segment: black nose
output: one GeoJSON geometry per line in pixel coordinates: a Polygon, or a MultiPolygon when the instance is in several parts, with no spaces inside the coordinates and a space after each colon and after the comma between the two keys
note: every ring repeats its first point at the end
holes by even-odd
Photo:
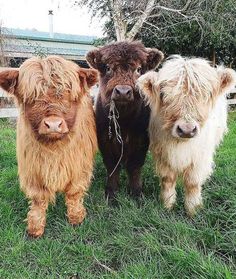
{"type": "Polygon", "coordinates": [[[116,85],[113,90],[113,94],[115,98],[121,98],[119,97],[124,98],[122,97],[126,98],[130,98],[133,94],[133,90],[131,86],[127,85],[116,85]]]}
{"type": "Polygon", "coordinates": [[[193,138],[197,133],[197,126],[189,124],[185,124],[187,125],[178,125],[176,129],[176,131],[179,137],[184,138],[193,138]]]}

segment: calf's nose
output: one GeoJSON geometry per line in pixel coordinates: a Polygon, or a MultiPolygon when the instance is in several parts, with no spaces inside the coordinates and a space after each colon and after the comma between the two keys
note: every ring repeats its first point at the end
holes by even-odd
{"type": "Polygon", "coordinates": [[[197,126],[193,124],[189,123],[185,123],[187,124],[182,124],[177,126],[176,129],[176,131],[179,137],[184,138],[193,138],[197,133],[197,126]]]}
{"type": "Polygon", "coordinates": [[[63,120],[53,120],[55,121],[49,120],[44,120],[44,123],[45,125],[48,129],[49,130],[53,132],[59,132],[61,131],[62,121],[63,120]]]}
{"type": "Polygon", "coordinates": [[[113,90],[114,96],[119,98],[120,97],[128,98],[132,96],[133,90],[131,86],[127,85],[116,85],[113,90]]]}
{"type": "Polygon", "coordinates": [[[40,129],[41,133],[66,133],[68,132],[68,128],[64,119],[59,117],[51,116],[43,119],[41,125],[40,129]]]}

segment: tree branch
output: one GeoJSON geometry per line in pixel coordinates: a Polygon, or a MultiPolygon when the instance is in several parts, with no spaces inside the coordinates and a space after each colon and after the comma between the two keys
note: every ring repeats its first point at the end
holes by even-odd
{"type": "Polygon", "coordinates": [[[135,36],[141,28],[153,10],[154,8],[155,0],[149,0],[147,3],[145,10],[134,25],[131,30],[127,33],[126,38],[128,40],[133,40],[135,36]]]}

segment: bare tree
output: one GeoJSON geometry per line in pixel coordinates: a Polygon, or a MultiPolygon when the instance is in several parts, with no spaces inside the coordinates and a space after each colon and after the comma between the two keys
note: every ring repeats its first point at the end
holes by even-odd
{"type": "MultiPolygon", "coordinates": [[[[86,5],[92,11],[93,15],[97,15],[101,17],[106,17],[106,16],[112,20],[114,27],[117,41],[127,40],[130,41],[134,40],[137,35],[143,27],[148,28],[149,25],[153,27],[152,20],[155,18],[165,17],[170,18],[177,18],[186,21],[196,20],[200,21],[197,14],[192,14],[193,6],[202,1],[192,0],[141,0],[79,0],[74,2],[75,5],[86,5]]],[[[159,25],[153,26],[159,31],[159,25]]]]}
{"type": "MultiPolygon", "coordinates": [[[[128,24],[129,26],[131,20],[134,21],[134,17],[130,17],[130,19],[126,16],[124,11],[125,5],[124,1],[120,0],[109,0],[109,4],[111,8],[111,12],[114,23],[116,33],[117,41],[126,40],[133,40],[135,36],[139,31],[143,25],[143,23],[147,20],[154,8],[154,7],[156,0],[148,0],[145,5],[141,5],[144,7],[140,7],[140,2],[135,1],[138,5],[135,10],[131,11],[135,14],[139,11],[142,13],[136,19],[136,16],[135,16],[136,20],[131,29],[131,30],[128,31],[128,24]]],[[[126,8],[128,11],[131,6],[126,8]]]]}

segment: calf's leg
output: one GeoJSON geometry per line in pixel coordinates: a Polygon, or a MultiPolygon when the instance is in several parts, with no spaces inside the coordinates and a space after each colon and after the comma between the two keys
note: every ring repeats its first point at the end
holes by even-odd
{"type": "Polygon", "coordinates": [[[203,205],[201,192],[202,186],[210,175],[211,175],[213,168],[212,170],[213,165],[213,154],[211,154],[212,156],[206,156],[202,160],[198,162],[198,161],[191,165],[190,167],[186,169],[183,175],[184,182],[185,188],[185,207],[188,214],[188,215],[193,216],[196,212],[198,208],[202,207],[202,205],[203,205]]]}
{"type": "Polygon", "coordinates": [[[189,181],[187,182],[185,182],[185,208],[189,216],[193,216],[195,215],[198,208],[202,207],[203,203],[202,202],[201,189],[201,185],[196,183],[192,183],[189,181]]]}
{"type": "MultiPolygon", "coordinates": [[[[190,167],[185,171],[183,176],[185,189],[185,206],[187,213],[190,217],[195,215],[198,208],[202,207],[202,200],[201,191],[202,185],[206,179],[208,175],[208,169],[206,164],[204,168],[204,166],[192,166],[190,167]]],[[[210,173],[211,169],[210,167],[209,171],[210,173]]]]}
{"type": "Polygon", "coordinates": [[[109,200],[111,201],[115,199],[117,193],[119,188],[119,182],[120,170],[120,166],[118,166],[115,170],[115,164],[111,164],[107,169],[107,181],[105,189],[105,197],[109,200]]]}
{"type": "Polygon", "coordinates": [[[27,216],[28,227],[27,228],[28,234],[33,237],[39,237],[43,235],[45,226],[46,224],[46,211],[48,207],[48,203],[50,202],[44,198],[38,198],[40,199],[35,198],[31,201],[30,210],[27,216]]]}
{"type": "Polygon", "coordinates": [[[105,196],[109,201],[113,201],[115,198],[119,188],[119,180],[121,167],[120,163],[117,167],[118,160],[119,162],[119,157],[114,156],[112,153],[110,153],[108,149],[103,149],[102,152],[103,157],[103,161],[107,171],[107,179],[105,189],[105,196]]]}
{"type": "Polygon", "coordinates": [[[165,208],[170,209],[172,209],[176,201],[176,189],[175,191],[176,184],[177,174],[167,166],[161,166],[163,167],[159,168],[159,172],[161,177],[161,185],[160,198],[163,203],[165,208]]]}
{"type": "Polygon", "coordinates": [[[142,188],[141,171],[141,167],[136,167],[138,168],[130,169],[129,168],[127,169],[129,180],[129,187],[130,195],[136,198],[140,197],[142,193],[142,188]]]}
{"type": "Polygon", "coordinates": [[[126,169],[128,174],[129,180],[129,187],[128,189],[130,193],[134,198],[139,198],[142,194],[142,188],[141,171],[144,164],[149,144],[148,138],[144,137],[141,142],[141,143],[130,142],[128,149],[129,149],[129,153],[128,160],[126,165],[126,169]]]}
{"type": "Polygon", "coordinates": [[[86,216],[86,210],[83,204],[85,192],[86,191],[82,188],[80,189],[75,192],[74,189],[70,188],[66,191],[65,195],[65,199],[67,207],[67,214],[69,221],[72,225],[76,225],[82,223],[84,219],[86,216]]]}

